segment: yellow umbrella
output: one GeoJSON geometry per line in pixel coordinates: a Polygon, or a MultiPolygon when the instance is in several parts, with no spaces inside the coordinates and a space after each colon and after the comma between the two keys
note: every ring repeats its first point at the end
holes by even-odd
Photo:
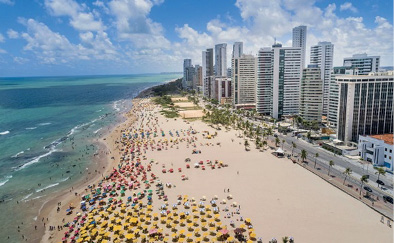
{"type": "Polygon", "coordinates": [[[251,221],[251,219],[250,218],[246,218],[245,221],[246,223],[250,223],[251,221]]]}

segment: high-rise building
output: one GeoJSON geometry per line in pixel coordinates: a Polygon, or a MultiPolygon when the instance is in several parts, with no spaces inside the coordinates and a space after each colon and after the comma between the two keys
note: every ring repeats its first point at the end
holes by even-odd
{"type": "Polygon", "coordinates": [[[183,68],[183,73],[182,86],[185,90],[187,87],[188,76],[187,68],[192,67],[192,60],[190,59],[184,59],[183,68]]]}
{"type": "Polygon", "coordinates": [[[318,65],[321,70],[321,79],[323,82],[323,115],[328,115],[329,98],[330,92],[330,87],[329,89],[331,78],[331,71],[333,66],[333,62],[334,46],[331,42],[320,42],[316,45],[311,47],[310,60],[310,64],[314,65],[318,65]]]}
{"type": "Polygon", "coordinates": [[[300,92],[300,116],[305,120],[311,122],[316,122],[321,123],[322,119],[323,91],[322,86],[323,88],[323,83],[321,77],[321,69],[316,65],[308,65],[308,68],[304,69],[301,81],[300,92]]]}
{"type": "Polygon", "coordinates": [[[372,73],[369,75],[349,75],[335,77],[339,86],[339,102],[337,126],[337,138],[347,144],[350,142],[358,142],[360,135],[375,135],[393,133],[393,85],[394,87],[393,71],[384,73],[372,73]]]}
{"type": "Polygon", "coordinates": [[[216,86],[212,89],[215,93],[212,96],[212,98],[217,100],[221,103],[222,103],[221,100],[224,99],[230,98],[232,93],[231,78],[225,77],[216,77],[215,80],[214,85],[216,86]]]}
{"type": "Polygon", "coordinates": [[[258,77],[256,93],[257,100],[256,101],[256,109],[258,113],[266,115],[270,115],[272,110],[272,93],[273,71],[272,73],[273,67],[273,52],[271,48],[261,48],[258,53],[258,77]]]}
{"type": "Polygon", "coordinates": [[[214,65],[213,58],[214,56],[212,47],[202,52],[202,67],[203,79],[208,76],[213,76],[214,74],[214,65]]]}
{"type": "Polygon", "coordinates": [[[301,62],[302,61],[301,65],[302,69],[305,68],[306,47],[307,29],[307,27],[305,26],[299,26],[294,28],[293,27],[292,38],[292,47],[299,47],[301,48],[302,58],[301,62]]]}
{"type": "Polygon", "coordinates": [[[194,69],[194,73],[192,87],[195,90],[201,90],[203,84],[202,77],[202,66],[198,65],[195,65],[194,69]]]}
{"type": "Polygon", "coordinates": [[[215,75],[218,77],[225,77],[227,74],[227,44],[225,43],[221,44],[219,44],[215,45],[215,75]]]}
{"type": "Polygon", "coordinates": [[[215,76],[208,76],[202,81],[204,82],[203,87],[203,96],[209,99],[211,99],[215,98],[216,89],[215,80],[215,76]]]}
{"type": "Polygon", "coordinates": [[[301,48],[297,47],[284,47],[280,44],[276,44],[269,48],[261,49],[259,53],[259,66],[258,71],[259,73],[257,85],[257,109],[259,113],[267,114],[269,109],[269,115],[278,120],[283,115],[299,114],[299,105],[300,83],[302,70],[301,66],[302,52],[301,48]],[[269,103],[269,108],[267,107],[269,103]]]}
{"type": "Polygon", "coordinates": [[[186,67],[184,73],[185,71],[185,81],[183,87],[183,88],[188,90],[193,89],[193,81],[195,77],[195,70],[194,66],[188,66],[190,67],[186,67]]]}
{"type": "Polygon", "coordinates": [[[358,74],[357,70],[351,69],[347,67],[339,66],[341,67],[334,67],[331,74],[331,79],[329,87],[329,91],[328,112],[328,125],[333,128],[337,127],[338,106],[339,98],[339,86],[336,81],[336,77],[338,76],[349,75],[358,75],[358,74]]]}
{"type": "Polygon", "coordinates": [[[380,63],[380,56],[369,56],[365,53],[363,54],[354,54],[352,57],[344,58],[343,66],[354,69],[358,69],[359,75],[366,75],[371,72],[377,72],[379,71],[380,63]]]}
{"type": "Polygon", "coordinates": [[[235,42],[233,45],[233,49],[232,58],[238,58],[242,56],[243,54],[243,42],[235,42]]]}
{"type": "Polygon", "coordinates": [[[252,55],[247,55],[243,54],[241,57],[232,59],[233,75],[232,79],[233,83],[233,105],[237,107],[239,105],[246,105],[255,106],[256,98],[257,69],[257,58],[252,55]]]}

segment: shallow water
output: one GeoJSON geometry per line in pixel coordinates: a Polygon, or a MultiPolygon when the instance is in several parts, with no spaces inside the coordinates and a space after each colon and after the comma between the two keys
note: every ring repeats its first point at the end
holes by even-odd
{"type": "Polygon", "coordinates": [[[131,98],[136,96],[142,90],[165,81],[178,78],[179,74],[164,74],[160,75],[99,76],[69,77],[0,78],[0,218],[4,220],[0,221],[0,242],[20,242],[22,239],[17,227],[34,227],[36,217],[43,201],[55,192],[68,187],[80,178],[97,149],[92,143],[103,133],[108,130],[108,126],[119,120],[118,113],[131,108],[131,98]]]}

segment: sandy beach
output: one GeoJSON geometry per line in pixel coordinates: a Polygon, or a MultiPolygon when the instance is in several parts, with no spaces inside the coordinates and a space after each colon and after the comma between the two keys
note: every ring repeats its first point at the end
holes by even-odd
{"type": "MultiPolygon", "coordinates": [[[[40,242],[141,242],[145,239],[158,242],[187,241],[194,242],[203,241],[214,242],[222,240],[236,243],[242,234],[245,240],[268,242],[274,237],[280,242],[284,236],[293,237],[296,242],[393,242],[393,229],[380,222],[381,215],[349,196],[308,171],[286,159],[273,156],[270,149],[260,153],[252,144],[250,152],[245,150],[244,139],[237,136],[240,132],[225,129],[217,130],[199,120],[190,122],[181,118],[173,119],[166,118],[160,114],[161,108],[153,104],[147,99],[136,99],[132,110],[126,115],[127,120],[118,126],[101,141],[107,145],[99,152],[95,167],[91,169],[92,176],[63,195],[47,203],[42,214],[48,215],[47,230],[40,242]],[[81,204],[81,197],[89,194],[90,198],[81,204]],[[80,209],[82,204],[86,204],[86,211],[80,209]],[[93,194],[99,195],[92,202],[93,194]],[[50,230],[49,225],[55,228],[50,230]]],[[[185,103],[179,107],[186,107],[185,103]]]]}

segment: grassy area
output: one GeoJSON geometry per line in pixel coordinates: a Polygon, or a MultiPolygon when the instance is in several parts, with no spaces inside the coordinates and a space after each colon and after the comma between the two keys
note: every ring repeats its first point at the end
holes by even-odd
{"type": "Polygon", "coordinates": [[[173,106],[174,104],[171,99],[171,96],[163,95],[165,96],[156,97],[153,99],[154,103],[162,106],[165,107],[173,106]]]}
{"type": "Polygon", "coordinates": [[[174,110],[162,110],[159,112],[167,118],[175,118],[179,117],[179,115],[178,111],[174,110]]]}

